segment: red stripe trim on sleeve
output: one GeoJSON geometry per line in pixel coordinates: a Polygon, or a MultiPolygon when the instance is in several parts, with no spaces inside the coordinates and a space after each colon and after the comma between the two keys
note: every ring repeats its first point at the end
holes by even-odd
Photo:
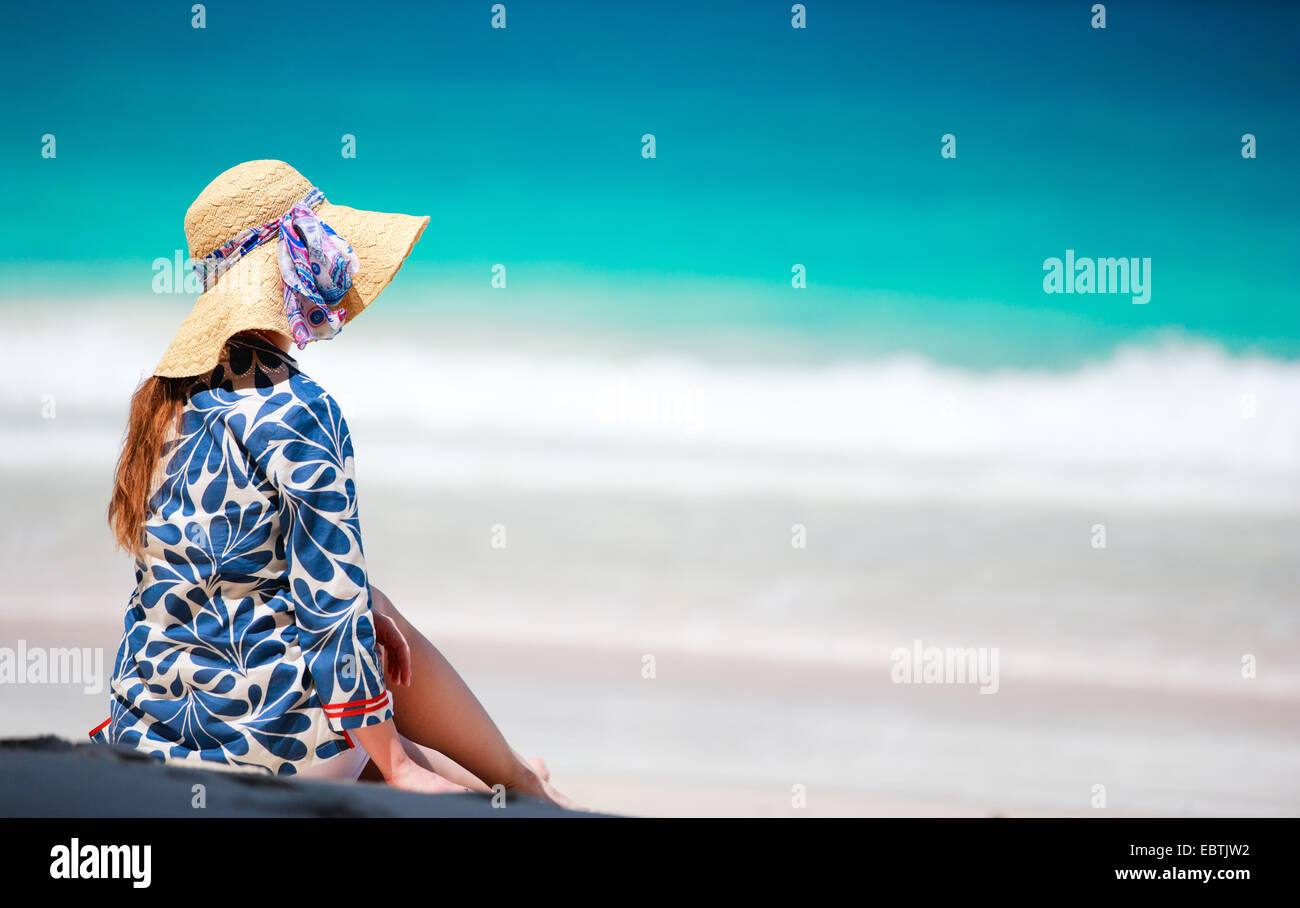
{"type": "Polygon", "coordinates": [[[92,738],[111,723],[111,717],[89,732],[89,737],[92,738]]]}
{"type": "Polygon", "coordinates": [[[381,711],[389,705],[385,702],[368,707],[338,713],[334,712],[327,713],[327,718],[337,719],[357,715],[359,715],[381,711]]]}
{"type": "Polygon", "coordinates": [[[357,708],[386,701],[389,696],[389,692],[385,691],[378,696],[367,699],[335,704],[323,704],[323,708],[328,713],[332,715],[341,710],[357,708]]]}

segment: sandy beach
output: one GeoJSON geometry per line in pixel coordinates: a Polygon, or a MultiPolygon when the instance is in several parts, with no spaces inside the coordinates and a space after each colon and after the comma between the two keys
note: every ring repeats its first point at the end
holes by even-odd
{"type": "MultiPolygon", "coordinates": [[[[696,649],[654,648],[656,677],[642,677],[643,647],[476,638],[432,634],[520,750],[546,757],[562,790],[597,810],[643,816],[790,816],[1289,815],[1300,813],[1300,793],[1293,770],[1300,753],[1293,700],[1179,688],[1018,679],[1006,670],[997,696],[983,696],[967,686],[896,686],[882,666],[858,667],[793,659],[723,657],[696,649]],[[1092,785],[1107,785],[1106,809],[1091,808],[1092,785]]],[[[69,685],[0,685],[6,737],[55,733],[76,740],[103,718],[105,697],[69,685]]],[[[5,631],[35,646],[105,646],[110,656],[117,623],[106,614],[90,622],[6,624],[5,631]]]]}

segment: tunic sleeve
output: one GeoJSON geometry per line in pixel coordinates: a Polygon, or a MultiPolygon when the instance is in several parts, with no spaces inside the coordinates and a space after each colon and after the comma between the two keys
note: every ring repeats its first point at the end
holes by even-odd
{"type": "Polygon", "coordinates": [[[376,652],[369,586],[362,546],[355,490],[353,456],[349,429],[335,401],[323,393],[304,399],[293,396],[289,405],[278,414],[275,438],[263,455],[266,469],[280,496],[280,520],[295,620],[308,670],[331,726],[336,732],[381,723],[392,717],[393,710],[376,652]]]}

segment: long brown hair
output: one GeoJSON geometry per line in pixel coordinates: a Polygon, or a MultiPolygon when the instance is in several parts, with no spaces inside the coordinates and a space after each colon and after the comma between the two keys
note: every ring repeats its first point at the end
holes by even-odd
{"type": "Polygon", "coordinates": [[[134,555],[139,553],[144,541],[144,526],[152,493],[152,481],[165,444],[169,438],[173,427],[179,429],[182,410],[193,378],[176,378],[151,376],[140,384],[132,397],[127,432],[117,465],[114,490],[108,509],[108,521],[118,546],[134,555]]]}

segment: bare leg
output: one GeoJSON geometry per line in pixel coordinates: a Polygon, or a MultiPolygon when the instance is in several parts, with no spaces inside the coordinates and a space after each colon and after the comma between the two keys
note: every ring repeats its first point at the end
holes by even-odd
{"type": "Polygon", "coordinates": [[[410,652],[410,685],[392,687],[396,726],[402,737],[429,750],[424,756],[439,775],[477,790],[488,790],[499,783],[507,789],[570,807],[577,807],[547,783],[544,765],[539,763],[543,774],[511,748],[481,704],[439,650],[417,629],[389,601],[390,615],[407,641],[410,652]],[[464,775],[456,774],[457,768],[479,784],[474,786],[464,775]]]}

